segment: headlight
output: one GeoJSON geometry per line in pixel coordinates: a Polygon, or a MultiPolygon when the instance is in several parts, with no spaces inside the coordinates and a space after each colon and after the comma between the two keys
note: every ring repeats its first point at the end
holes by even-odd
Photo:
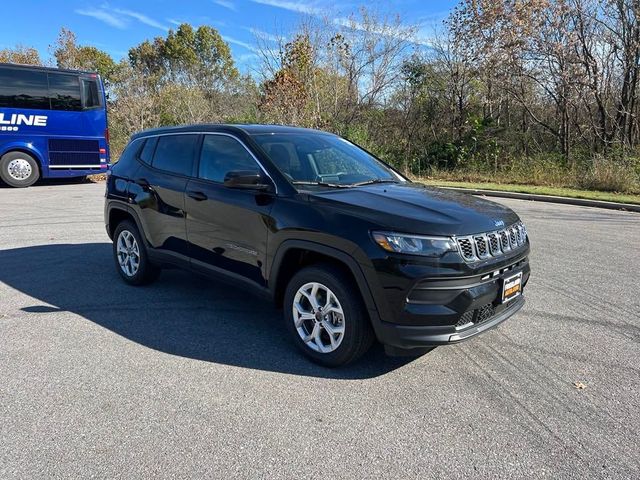
{"type": "Polygon", "coordinates": [[[450,237],[439,237],[412,235],[389,232],[373,232],[372,236],[375,242],[385,250],[391,252],[418,255],[430,257],[440,257],[449,252],[457,252],[457,246],[454,240],[450,237]]]}

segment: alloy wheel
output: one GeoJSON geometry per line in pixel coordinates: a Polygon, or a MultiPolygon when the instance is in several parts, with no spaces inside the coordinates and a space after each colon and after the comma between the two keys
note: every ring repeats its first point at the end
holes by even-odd
{"type": "Polygon", "coordinates": [[[292,307],[294,324],[298,334],[305,344],[314,351],[322,353],[329,353],[335,351],[340,345],[344,337],[345,329],[345,318],[343,309],[336,295],[326,286],[317,282],[311,282],[305,284],[298,289],[294,298],[292,307]]]}
{"type": "Polygon", "coordinates": [[[133,234],[127,230],[123,230],[119,235],[117,241],[117,256],[120,267],[127,277],[134,277],[138,271],[140,264],[140,252],[138,244],[133,234]]]}

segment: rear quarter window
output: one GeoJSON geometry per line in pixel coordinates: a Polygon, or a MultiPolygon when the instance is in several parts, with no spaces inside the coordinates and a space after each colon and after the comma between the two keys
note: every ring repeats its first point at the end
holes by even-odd
{"type": "Polygon", "coordinates": [[[157,143],[153,157],[152,167],[169,172],[187,176],[192,175],[194,158],[197,145],[198,135],[187,134],[183,135],[167,135],[159,137],[157,143]]]}
{"type": "Polygon", "coordinates": [[[151,165],[158,140],[158,137],[150,137],[144,141],[144,145],[140,151],[139,156],[140,160],[149,165],[151,165]]]}
{"type": "Polygon", "coordinates": [[[136,139],[128,144],[125,148],[121,155],[116,164],[120,164],[129,163],[133,160],[140,150],[144,142],[136,139]]]}

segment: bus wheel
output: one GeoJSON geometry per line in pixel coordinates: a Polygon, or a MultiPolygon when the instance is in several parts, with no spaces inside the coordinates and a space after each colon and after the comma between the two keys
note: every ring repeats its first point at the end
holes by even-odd
{"type": "Polygon", "coordinates": [[[0,157],[0,178],[11,187],[27,187],[32,185],[40,178],[39,168],[35,159],[31,156],[22,152],[10,152],[0,157]]]}

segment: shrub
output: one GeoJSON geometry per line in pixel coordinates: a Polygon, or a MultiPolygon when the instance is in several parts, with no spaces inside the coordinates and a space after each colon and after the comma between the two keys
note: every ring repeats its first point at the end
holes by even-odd
{"type": "Polygon", "coordinates": [[[590,167],[576,174],[576,183],[580,188],[615,192],[632,193],[640,191],[640,184],[637,172],[637,161],[616,161],[613,159],[601,156],[593,157],[590,167]],[[636,166],[631,164],[636,162],[636,166]]]}

